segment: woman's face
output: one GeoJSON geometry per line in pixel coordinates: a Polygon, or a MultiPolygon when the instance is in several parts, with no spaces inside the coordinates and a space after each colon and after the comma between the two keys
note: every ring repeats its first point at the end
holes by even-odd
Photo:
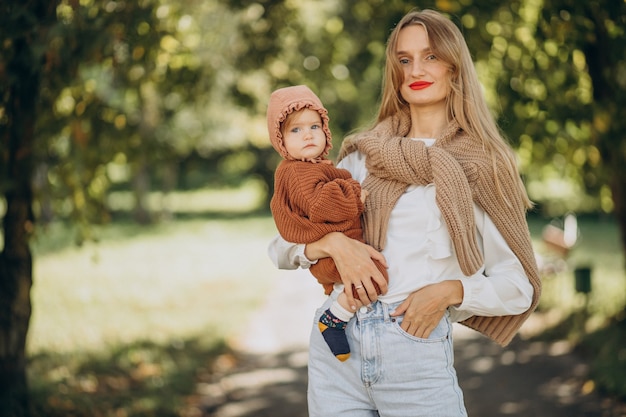
{"type": "Polygon", "coordinates": [[[441,107],[445,109],[445,100],[451,89],[449,66],[434,55],[431,49],[427,33],[422,25],[411,25],[402,29],[399,33],[396,49],[396,55],[403,72],[403,80],[400,87],[400,92],[405,101],[410,105],[424,108],[441,107]]]}

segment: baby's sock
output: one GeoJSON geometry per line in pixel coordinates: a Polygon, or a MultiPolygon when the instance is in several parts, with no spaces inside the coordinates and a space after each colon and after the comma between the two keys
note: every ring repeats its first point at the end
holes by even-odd
{"type": "Polygon", "coordinates": [[[350,350],[345,331],[348,322],[355,314],[348,311],[336,302],[331,307],[324,312],[320,318],[318,326],[326,342],[335,356],[342,362],[348,359],[350,355],[350,350]]]}

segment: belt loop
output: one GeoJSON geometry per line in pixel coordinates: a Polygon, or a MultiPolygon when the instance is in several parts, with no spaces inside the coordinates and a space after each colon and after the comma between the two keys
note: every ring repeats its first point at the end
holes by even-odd
{"type": "Polygon", "coordinates": [[[385,324],[390,322],[389,307],[390,307],[389,304],[385,303],[381,303],[381,304],[383,308],[383,314],[385,324]]]}

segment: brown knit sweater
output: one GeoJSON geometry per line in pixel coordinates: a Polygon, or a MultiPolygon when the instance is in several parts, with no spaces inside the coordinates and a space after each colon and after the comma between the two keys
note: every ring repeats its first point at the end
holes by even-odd
{"type": "Polygon", "coordinates": [[[483,264],[483,258],[477,244],[472,199],[488,214],[512,250],[519,259],[534,290],[532,306],[521,315],[492,317],[473,316],[462,323],[482,333],[504,346],[511,341],[523,323],[537,306],[541,289],[541,284],[527,223],[523,196],[519,194],[515,176],[502,160],[497,161],[498,176],[506,201],[501,198],[497,190],[490,156],[484,151],[480,142],[463,131],[455,122],[451,123],[431,148],[422,142],[403,138],[409,131],[411,122],[408,113],[400,113],[381,122],[373,129],[354,136],[343,143],[339,159],[358,149],[367,156],[366,164],[370,174],[361,185],[370,193],[366,202],[364,216],[365,241],[379,250],[384,249],[389,216],[398,199],[409,184],[427,185],[433,182],[436,187],[436,200],[450,234],[461,270],[468,276],[476,272],[483,264]]]}
{"type": "MultiPolygon", "coordinates": [[[[275,172],[275,190],[270,205],[277,229],[285,240],[295,243],[313,243],[331,232],[341,232],[354,239],[364,242],[361,217],[364,207],[360,199],[361,189],[359,182],[353,179],[348,170],[336,168],[331,164],[306,162],[291,160],[282,160],[275,172]]],[[[321,259],[309,269],[323,286],[326,294],[330,294],[334,283],[341,283],[341,278],[331,257],[321,259]]],[[[387,279],[387,271],[383,265],[376,262],[378,268],[387,279]]],[[[353,295],[358,299],[358,294],[353,290],[353,295]]],[[[380,288],[375,284],[376,289],[380,295],[380,288]]]]}

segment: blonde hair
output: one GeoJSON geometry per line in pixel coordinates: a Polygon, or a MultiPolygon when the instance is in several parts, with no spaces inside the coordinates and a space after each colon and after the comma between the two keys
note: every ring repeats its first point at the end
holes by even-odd
{"type": "Polygon", "coordinates": [[[529,208],[533,206],[527,195],[519,174],[512,149],[504,139],[486,102],[468,47],[460,30],[450,19],[435,11],[426,9],[421,11],[414,10],[405,15],[395,27],[389,37],[386,49],[386,61],[383,79],[381,103],[377,117],[377,123],[399,112],[408,105],[401,95],[400,88],[403,81],[403,72],[396,54],[399,32],[407,26],[420,25],[426,30],[432,53],[449,66],[451,87],[450,93],[446,100],[447,114],[449,120],[455,120],[464,131],[481,141],[484,150],[491,156],[498,192],[504,198],[498,178],[496,163],[499,157],[503,160],[512,175],[516,177],[520,193],[523,197],[525,206],[529,208]]]}

